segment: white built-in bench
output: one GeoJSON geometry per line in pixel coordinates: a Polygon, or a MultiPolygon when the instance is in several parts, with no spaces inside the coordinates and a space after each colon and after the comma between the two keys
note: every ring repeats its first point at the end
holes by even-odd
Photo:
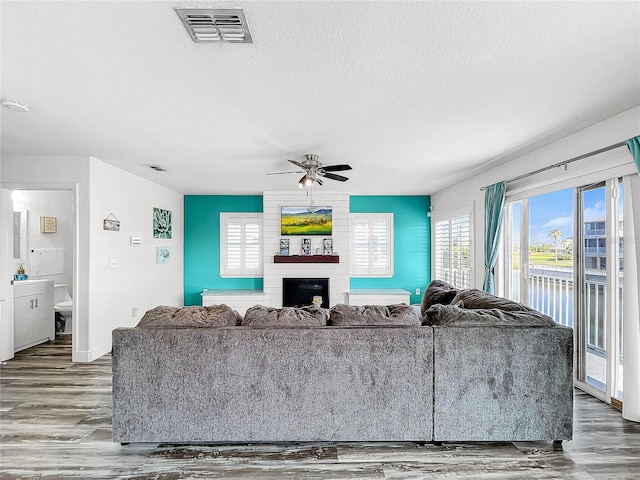
{"type": "Polygon", "coordinates": [[[347,301],[349,305],[354,305],[358,306],[367,305],[388,305],[404,303],[409,304],[410,302],[410,292],[402,289],[352,289],[347,292],[347,301]]]}
{"type": "Polygon", "coordinates": [[[202,293],[202,306],[225,304],[237,311],[240,315],[245,315],[247,309],[255,305],[265,303],[265,293],[261,290],[239,289],[238,290],[228,289],[204,289],[202,293]]]}
{"type": "MultiPolygon", "coordinates": [[[[240,290],[226,289],[204,289],[201,295],[203,306],[222,304],[228,305],[242,315],[245,315],[247,309],[258,304],[265,305],[265,295],[264,291],[260,290],[238,289],[240,290]]],[[[350,305],[360,306],[365,305],[388,305],[404,303],[410,304],[410,292],[402,289],[351,289],[346,293],[347,303],[350,305]]]]}

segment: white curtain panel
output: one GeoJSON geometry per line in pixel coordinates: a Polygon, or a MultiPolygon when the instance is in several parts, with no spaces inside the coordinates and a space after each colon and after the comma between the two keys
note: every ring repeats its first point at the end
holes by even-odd
{"type": "Polygon", "coordinates": [[[623,418],[640,423],[640,287],[639,279],[640,265],[640,174],[632,174],[623,177],[624,193],[624,246],[624,279],[623,296],[624,300],[623,313],[623,340],[624,362],[623,391],[623,418]]]}

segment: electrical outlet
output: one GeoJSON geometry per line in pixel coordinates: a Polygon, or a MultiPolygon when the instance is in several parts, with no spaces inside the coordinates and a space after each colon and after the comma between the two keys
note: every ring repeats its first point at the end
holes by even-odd
{"type": "Polygon", "coordinates": [[[415,290],[415,294],[418,295],[420,295],[421,291],[421,289],[420,288],[416,288],[415,290]]]}
{"type": "Polygon", "coordinates": [[[119,267],[118,259],[114,258],[113,257],[110,261],[110,267],[111,269],[115,269],[119,267]]]}
{"type": "Polygon", "coordinates": [[[136,317],[138,314],[138,307],[133,307],[132,310],[132,317],[136,317]]]}

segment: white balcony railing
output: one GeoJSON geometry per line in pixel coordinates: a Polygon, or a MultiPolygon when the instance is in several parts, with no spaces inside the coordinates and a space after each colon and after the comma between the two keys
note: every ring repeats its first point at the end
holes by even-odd
{"type": "MultiPolygon", "coordinates": [[[[545,268],[532,265],[530,271],[529,305],[553,318],[558,324],[573,327],[574,323],[575,300],[573,276],[572,269],[561,269],[545,268]]],[[[585,269],[585,306],[587,347],[592,350],[603,352],[606,345],[605,328],[606,284],[607,280],[605,271],[598,269],[585,269]]],[[[519,292],[519,275],[514,275],[514,292],[519,292]]],[[[622,300],[623,272],[620,272],[620,303],[622,300]]]]}

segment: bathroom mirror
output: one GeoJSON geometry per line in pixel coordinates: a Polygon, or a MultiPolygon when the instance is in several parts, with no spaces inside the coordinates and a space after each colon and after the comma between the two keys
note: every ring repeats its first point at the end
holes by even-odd
{"type": "Polygon", "coordinates": [[[18,210],[13,212],[13,255],[14,263],[26,263],[27,253],[27,209],[18,210]]]}

